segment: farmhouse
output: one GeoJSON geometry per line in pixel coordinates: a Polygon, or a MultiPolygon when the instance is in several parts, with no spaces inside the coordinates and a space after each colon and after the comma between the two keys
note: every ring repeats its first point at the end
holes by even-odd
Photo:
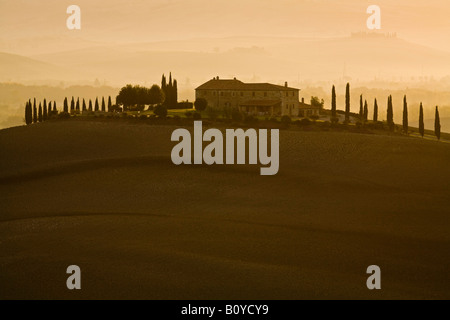
{"type": "Polygon", "coordinates": [[[196,88],[196,98],[203,98],[208,102],[208,106],[219,109],[228,108],[237,108],[242,112],[257,115],[280,116],[284,115],[293,116],[299,116],[300,109],[299,94],[300,89],[288,87],[287,81],[284,86],[265,83],[244,83],[236,79],[227,79],[223,80],[216,77],[196,88]]]}

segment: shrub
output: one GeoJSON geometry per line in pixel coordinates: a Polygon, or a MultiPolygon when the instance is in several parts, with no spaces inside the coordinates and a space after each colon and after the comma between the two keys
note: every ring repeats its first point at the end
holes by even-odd
{"type": "Polygon", "coordinates": [[[154,114],[158,116],[158,117],[165,118],[167,115],[167,108],[165,106],[161,105],[157,105],[154,109],[154,114]]]}
{"type": "Polygon", "coordinates": [[[281,117],[281,123],[282,123],[287,125],[291,123],[292,121],[290,117],[286,115],[285,115],[281,117]]]}
{"type": "Polygon", "coordinates": [[[310,119],[315,121],[319,119],[319,116],[317,115],[312,115],[309,117],[310,119]]]}
{"type": "Polygon", "coordinates": [[[331,119],[331,123],[334,124],[340,123],[339,122],[339,118],[337,117],[332,117],[331,119]]]}
{"type": "Polygon", "coordinates": [[[311,124],[311,122],[308,118],[304,118],[300,120],[298,124],[300,125],[298,126],[307,126],[311,124]]]}
{"type": "Polygon", "coordinates": [[[208,105],[207,100],[206,100],[203,98],[199,98],[195,101],[194,105],[196,110],[199,111],[204,111],[207,107],[208,105]]]}

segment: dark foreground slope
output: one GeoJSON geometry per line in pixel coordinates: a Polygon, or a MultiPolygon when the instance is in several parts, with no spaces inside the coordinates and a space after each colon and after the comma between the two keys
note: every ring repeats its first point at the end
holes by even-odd
{"type": "Polygon", "coordinates": [[[174,166],[170,159],[170,136],[175,127],[117,123],[87,122],[59,122],[0,130],[0,298],[104,298],[211,299],[398,298],[450,298],[448,269],[450,262],[450,146],[446,144],[412,138],[325,132],[304,132],[282,131],[280,139],[280,172],[275,176],[259,176],[259,166],[174,166]],[[74,264],[80,266],[82,273],[82,291],[66,290],[66,267],[74,264]],[[366,267],[379,264],[382,272],[382,291],[369,291],[366,287],[366,267]]]}

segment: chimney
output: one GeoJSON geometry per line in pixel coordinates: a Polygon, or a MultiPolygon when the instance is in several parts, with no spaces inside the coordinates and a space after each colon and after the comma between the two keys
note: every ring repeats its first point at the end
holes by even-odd
{"type": "Polygon", "coordinates": [[[285,87],[288,87],[288,82],[285,82],[285,87]]]}

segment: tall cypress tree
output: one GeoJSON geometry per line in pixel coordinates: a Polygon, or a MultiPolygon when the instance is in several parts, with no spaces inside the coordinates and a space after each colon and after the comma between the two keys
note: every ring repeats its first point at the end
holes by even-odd
{"type": "Polygon", "coordinates": [[[374,108],[373,121],[376,122],[378,121],[378,107],[377,100],[375,97],[374,102],[374,108]]]}
{"type": "Polygon", "coordinates": [[[95,104],[95,111],[99,111],[99,108],[98,97],[96,97],[95,104]]]}
{"type": "Polygon", "coordinates": [[[87,110],[86,105],[85,99],[83,98],[82,106],[82,110],[83,112],[87,110]]]}
{"type": "Polygon", "coordinates": [[[441,132],[440,117],[439,115],[438,106],[436,106],[435,117],[435,134],[438,140],[440,140],[441,132]]]}
{"type": "Polygon", "coordinates": [[[390,130],[394,130],[393,111],[392,97],[391,94],[388,98],[387,118],[387,123],[390,130]]]}
{"type": "Polygon", "coordinates": [[[75,108],[75,103],[74,98],[72,95],[71,105],[70,109],[71,113],[74,112],[75,108]]]}
{"type": "Polygon", "coordinates": [[[37,113],[36,98],[34,98],[33,107],[33,123],[36,123],[37,121],[37,113]]]}
{"type": "Polygon", "coordinates": [[[92,105],[92,101],[93,100],[89,99],[89,111],[93,112],[91,111],[93,111],[92,105]]]}
{"type": "Polygon", "coordinates": [[[368,119],[368,107],[367,100],[365,100],[364,105],[364,121],[367,121],[368,119]]]}
{"type": "Polygon", "coordinates": [[[405,134],[408,134],[408,111],[406,95],[405,94],[403,101],[403,130],[405,134]]]}
{"type": "Polygon", "coordinates": [[[345,106],[345,121],[348,122],[349,122],[350,118],[350,85],[351,84],[347,83],[346,88],[345,106]]]}
{"type": "Polygon", "coordinates": [[[39,122],[42,122],[43,120],[43,115],[42,106],[40,102],[39,104],[38,119],[39,122]]]}
{"type": "Polygon", "coordinates": [[[80,105],[79,96],[77,99],[76,106],[76,110],[78,114],[80,111],[80,105]]]}
{"type": "Polygon", "coordinates": [[[101,111],[104,112],[106,111],[106,106],[104,97],[102,97],[102,102],[101,111]]]}
{"type": "Polygon", "coordinates": [[[165,98],[163,102],[163,105],[167,105],[168,100],[167,91],[167,85],[165,76],[163,73],[162,78],[161,85],[161,89],[164,94],[165,98]]]}
{"type": "Polygon", "coordinates": [[[28,125],[32,123],[32,111],[31,100],[30,100],[26,102],[25,111],[25,121],[26,125],[28,125]]]}
{"type": "Polygon", "coordinates": [[[53,103],[53,111],[55,115],[57,115],[57,111],[56,102],[55,100],[53,103]]]}
{"type": "Polygon", "coordinates": [[[336,120],[333,119],[336,119],[336,97],[335,86],[333,85],[332,89],[332,93],[331,110],[331,120],[332,122],[336,120]]]}
{"type": "Polygon", "coordinates": [[[111,112],[112,111],[111,108],[112,107],[111,96],[109,96],[108,99],[108,112],[111,112]]]}
{"type": "Polygon", "coordinates": [[[171,73],[170,71],[169,77],[169,81],[166,89],[167,91],[167,98],[168,96],[167,103],[167,107],[172,107],[173,103],[173,86],[171,73]]]}
{"type": "Polygon", "coordinates": [[[46,121],[47,119],[48,114],[47,111],[47,104],[46,99],[44,99],[43,106],[43,121],[46,121]]]}
{"type": "Polygon", "coordinates": [[[359,115],[360,121],[362,121],[364,117],[363,105],[363,101],[362,94],[360,96],[360,104],[359,115]]]}
{"type": "Polygon", "coordinates": [[[64,113],[68,113],[69,112],[68,109],[68,102],[67,97],[65,97],[64,102],[63,111],[64,113]]]}
{"type": "Polygon", "coordinates": [[[178,80],[174,79],[173,84],[173,90],[172,95],[173,93],[173,101],[174,107],[176,107],[178,100],[178,96],[177,81],[178,80]]]}
{"type": "Polygon", "coordinates": [[[419,121],[419,133],[420,133],[423,138],[424,136],[424,119],[423,110],[422,101],[420,104],[419,121]]]}

